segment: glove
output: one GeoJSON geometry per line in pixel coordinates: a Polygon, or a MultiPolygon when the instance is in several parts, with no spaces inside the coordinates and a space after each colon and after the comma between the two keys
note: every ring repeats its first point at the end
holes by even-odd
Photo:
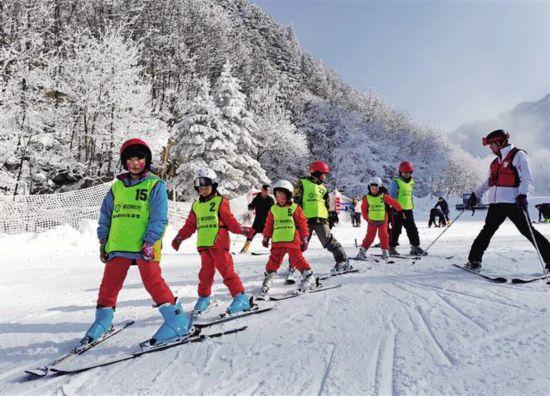
{"type": "Polygon", "coordinates": [[[516,206],[520,209],[524,211],[527,211],[528,206],[528,202],[527,197],[525,194],[519,194],[516,198],[516,206]]]}
{"type": "Polygon", "coordinates": [[[271,238],[265,237],[264,237],[262,241],[262,245],[267,248],[269,247],[269,239],[271,238]]]}
{"type": "Polygon", "coordinates": [[[154,245],[146,242],[142,245],[142,251],[141,249],[142,255],[145,261],[150,261],[154,259],[154,245]]]}
{"type": "Polygon", "coordinates": [[[302,238],[300,247],[302,252],[306,251],[308,247],[308,243],[309,243],[308,237],[303,237],[305,238],[302,238]]]}
{"type": "Polygon", "coordinates": [[[171,244],[174,250],[178,251],[181,244],[183,240],[183,239],[178,233],[175,238],[173,240],[171,244]]]}
{"type": "Polygon", "coordinates": [[[477,197],[474,192],[472,192],[466,203],[466,209],[473,209],[475,206],[477,202],[477,197]]]}
{"type": "Polygon", "coordinates": [[[108,259],[108,256],[105,250],[106,240],[100,240],[100,258],[101,262],[106,263],[107,263],[108,259]]]}

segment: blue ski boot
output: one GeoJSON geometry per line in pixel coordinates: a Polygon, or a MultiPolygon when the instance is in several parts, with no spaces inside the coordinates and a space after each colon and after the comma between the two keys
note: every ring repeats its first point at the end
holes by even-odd
{"type": "Polygon", "coordinates": [[[196,316],[200,315],[206,311],[210,305],[210,297],[205,297],[199,296],[199,298],[196,303],[193,310],[192,315],[196,316]]]}
{"type": "Polygon", "coordinates": [[[81,341],[82,344],[86,344],[95,340],[102,336],[111,329],[111,325],[113,320],[114,314],[114,309],[111,307],[98,307],[96,310],[95,320],[91,326],[86,333],[85,337],[81,341]]]}
{"type": "Polygon", "coordinates": [[[228,307],[226,312],[229,314],[233,314],[244,311],[249,310],[252,306],[251,302],[252,298],[253,297],[249,297],[243,293],[241,293],[234,297],[234,298],[232,302],[229,307],[228,307]]]}
{"type": "Polygon", "coordinates": [[[154,335],[150,341],[151,346],[152,345],[165,342],[188,335],[192,320],[186,316],[181,305],[181,302],[177,301],[176,304],[172,304],[166,303],[160,306],[159,310],[164,319],[164,322],[154,335]]]}

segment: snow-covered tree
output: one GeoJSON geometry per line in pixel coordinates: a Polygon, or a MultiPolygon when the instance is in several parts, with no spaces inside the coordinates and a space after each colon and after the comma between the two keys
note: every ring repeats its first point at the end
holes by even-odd
{"type": "Polygon", "coordinates": [[[201,79],[197,96],[192,100],[182,121],[176,125],[176,142],[172,151],[173,162],[177,165],[174,180],[175,187],[183,191],[186,196],[194,195],[192,184],[195,170],[200,167],[210,167],[218,174],[220,191],[231,195],[244,192],[257,183],[259,173],[260,179],[266,179],[265,174],[261,168],[255,171],[246,160],[251,157],[245,152],[241,152],[238,146],[240,138],[234,131],[226,127],[219,110],[210,93],[210,87],[207,78],[201,79]]]}
{"type": "Polygon", "coordinates": [[[299,132],[290,119],[290,112],[284,108],[280,101],[280,94],[276,86],[256,89],[252,94],[250,100],[251,106],[255,109],[256,121],[256,127],[253,133],[255,138],[259,143],[256,159],[260,162],[267,174],[272,180],[283,179],[291,179],[299,176],[308,159],[308,152],[305,134],[299,132]]]}

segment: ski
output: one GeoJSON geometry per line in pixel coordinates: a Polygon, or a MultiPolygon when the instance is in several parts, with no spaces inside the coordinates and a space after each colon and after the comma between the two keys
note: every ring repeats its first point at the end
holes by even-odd
{"type": "Polygon", "coordinates": [[[534,282],[540,280],[544,280],[548,277],[545,275],[542,275],[526,279],[518,278],[514,278],[510,281],[514,284],[521,284],[534,282]]]}
{"type": "Polygon", "coordinates": [[[194,327],[199,328],[209,327],[214,325],[223,323],[242,318],[248,316],[261,313],[266,312],[274,308],[275,307],[265,307],[261,308],[256,305],[253,308],[247,311],[243,311],[235,314],[229,314],[225,313],[211,320],[205,321],[201,321],[193,324],[194,327]]]}
{"type": "Polygon", "coordinates": [[[350,260],[360,261],[374,263],[379,263],[382,261],[383,261],[388,264],[395,264],[395,261],[393,260],[381,260],[382,258],[382,256],[378,257],[373,255],[369,255],[369,257],[364,259],[359,258],[355,257],[349,257],[350,260]]]}
{"type": "Polygon", "coordinates": [[[325,280],[335,276],[344,275],[350,273],[355,273],[361,271],[358,269],[349,269],[351,270],[340,271],[342,272],[331,273],[333,272],[318,275],[317,278],[319,280],[325,280]]]}
{"type": "Polygon", "coordinates": [[[269,252],[251,252],[250,254],[254,256],[257,256],[268,255],[271,253],[269,252]]]}
{"type": "Polygon", "coordinates": [[[328,286],[320,285],[317,288],[303,292],[294,291],[290,293],[279,295],[270,296],[270,300],[275,301],[280,301],[284,300],[301,296],[305,294],[315,293],[341,287],[343,285],[341,284],[335,284],[337,285],[332,285],[328,286]]]}
{"type": "Polygon", "coordinates": [[[196,329],[191,335],[181,338],[171,342],[165,343],[159,345],[147,346],[131,354],[120,357],[107,360],[88,366],[71,369],[65,369],[54,367],[49,368],[58,375],[74,374],[100,367],[102,367],[129,360],[154,352],[165,350],[177,346],[185,344],[202,342],[214,338],[221,337],[225,335],[232,334],[245,330],[248,326],[243,326],[236,328],[216,333],[206,334],[200,334],[200,329],[196,329]]]}
{"type": "Polygon", "coordinates": [[[477,272],[469,269],[463,266],[456,264],[452,265],[456,267],[464,270],[473,274],[475,274],[483,278],[496,283],[506,283],[508,279],[501,277],[494,277],[477,272]]]}
{"type": "Polygon", "coordinates": [[[87,351],[93,348],[106,340],[119,333],[128,327],[135,323],[133,320],[128,320],[112,327],[112,328],[101,337],[89,343],[79,345],[68,353],[41,367],[33,369],[25,370],[26,373],[37,377],[43,377],[47,375],[51,368],[62,363],[66,363],[73,360],[87,351]]]}
{"type": "Polygon", "coordinates": [[[219,301],[217,300],[211,300],[210,303],[206,309],[207,310],[202,311],[202,312],[194,310],[193,310],[191,314],[194,320],[211,311],[211,310],[219,305],[219,301]]]}

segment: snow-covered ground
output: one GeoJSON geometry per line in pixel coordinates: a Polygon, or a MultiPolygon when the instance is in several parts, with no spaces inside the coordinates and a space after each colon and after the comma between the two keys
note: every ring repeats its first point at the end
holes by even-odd
{"type": "MultiPolygon", "coordinates": [[[[104,267],[98,259],[94,222],[84,222],[80,230],[62,227],[39,235],[21,235],[0,237],[1,267],[1,345],[0,390],[2,394],[61,394],[65,395],[108,394],[264,394],[275,395],[322,394],[543,395],[550,394],[550,372],[548,364],[550,353],[550,289],[543,281],[524,285],[495,284],[451,266],[453,262],[464,263],[472,240],[481,228],[485,212],[472,216],[466,212],[430,251],[432,255],[413,265],[407,260],[399,260],[394,264],[372,264],[353,262],[362,272],[328,280],[327,284],[342,282],[342,288],[280,302],[270,312],[211,328],[209,332],[247,324],[247,331],[198,344],[186,345],[118,364],[74,375],[31,380],[23,371],[48,362],[71,348],[81,337],[93,319],[96,295],[104,267]],[[432,256],[456,255],[451,261],[432,256]]],[[[140,282],[138,271],[132,268],[120,296],[115,320],[136,319],[136,325],[85,355],[73,365],[79,365],[113,355],[131,352],[139,342],[150,337],[161,323],[161,318],[140,282]]],[[[496,235],[484,259],[486,271],[508,277],[541,273],[541,268],[532,247],[507,221],[496,235]]],[[[190,310],[195,299],[199,258],[192,241],[185,241],[178,254],[168,247],[176,229],[168,229],[162,266],[165,278],[190,310]]],[[[236,255],[235,265],[250,293],[258,293],[267,256],[236,255]]],[[[334,262],[315,237],[306,255],[318,273],[328,271],[334,262]]],[[[349,254],[355,254],[354,239],[361,240],[365,231],[343,223],[333,231],[349,254]]],[[[422,243],[425,247],[442,229],[428,229],[424,217],[418,213],[422,243]]],[[[218,276],[213,295],[225,305],[231,299],[218,276]]],[[[546,237],[550,237],[550,224],[535,225],[546,237]]],[[[245,239],[234,236],[233,250],[239,250],[245,239]]],[[[257,237],[250,251],[264,251],[257,237]]],[[[281,277],[285,272],[282,268],[277,290],[285,290],[281,277]]],[[[403,234],[400,251],[406,252],[406,238],[403,234]]]]}

